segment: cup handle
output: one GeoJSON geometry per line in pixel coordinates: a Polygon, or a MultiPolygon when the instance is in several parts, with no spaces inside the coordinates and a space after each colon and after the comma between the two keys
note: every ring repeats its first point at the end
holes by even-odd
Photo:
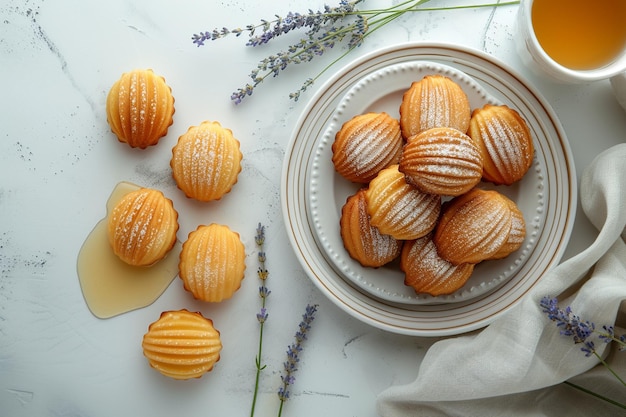
{"type": "Polygon", "coordinates": [[[626,71],[616,75],[611,78],[610,81],[617,100],[624,110],[626,111],[626,71]]]}

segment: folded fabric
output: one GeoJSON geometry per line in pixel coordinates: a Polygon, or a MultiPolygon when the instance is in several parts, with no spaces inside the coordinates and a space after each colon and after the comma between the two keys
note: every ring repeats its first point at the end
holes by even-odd
{"type": "MultiPolygon", "coordinates": [[[[621,410],[560,382],[568,380],[578,381],[626,403],[626,388],[614,383],[615,379],[593,356],[587,357],[573,340],[560,334],[560,330],[539,307],[544,296],[557,297],[562,308],[568,304],[577,315],[598,325],[615,324],[622,302],[626,297],[626,150],[626,144],[620,144],[598,155],[581,176],[580,195],[582,210],[600,233],[590,247],[551,270],[520,303],[480,332],[442,340],[432,345],[421,363],[416,380],[411,384],[391,387],[381,393],[377,400],[378,412],[383,417],[430,416],[598,416],[613,415],[621,410]]],[[[598,353],[606,355],[618,372],[626,370],[626,352],[609,352],[611,345],[597,345],[598,353]]]]}

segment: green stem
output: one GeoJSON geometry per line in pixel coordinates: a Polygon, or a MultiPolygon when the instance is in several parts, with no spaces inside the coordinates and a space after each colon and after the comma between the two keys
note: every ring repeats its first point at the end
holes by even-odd
{"type": "MultiPolygon", "coordinates": [[[[370,29],[363,36],[364,39],[387,24],[408,12],[437,11],[491,7],[495,7],[519,4],[520,0],[515,0],[504,2],[496,2],[474,5],[468,5],[441,7],[423,8],[418,8],[431,0],[408,0],[386,9],[357,10],[345,15],[366,15],[375,19],[369,22],[370,29]],[[388,15],[376,20],[375,18],[382,15],[388,15]],[[409,3],[410,7],[401,8],[409,3]]],[[[319,72],[316,76],[311,79],[314,82],[324,74],[329,69],[349,54],[356,47],[351,47],[319,72]]],[[[355,26],[351,25],[346,28],[342,29],[342,32],[350,33],[355,26]]],[[[270,74],[266,74],[263,79],[270,74]]]]}
{"type": "MultiPolygon", "coordinates": [[[[262,352],[263,336],[264,323],[261,323],[260,326],[259,336],[259,340],[258,355],[255,360],[256,367],[256,371],[255,384],[252,403],[250,417],[253,417],[255,412],[255,407],[257,399],[261,371],[266,367],[261,365],[262,352]]],[[[265,299],[262,300],[263,308],[265,303],[265,299]]]]}
{"type": "Polygon", "coordinates": [[[347,13],[344,15],[373,15],[388,14],[400,12],[402,13],[411,12],[443,11],[451,10],[472,9],[495,7],[514,5],[520,4],[520,0],[514,0],[503,2],[495,2],[479,4],[448,6],[439,7],[419,8],[423,4],[431,0],[418,0],[417,3],[405,8],[398,10],[401,7],[407,4],[415,2],[417,0],[409,0],[392,7],[385,9],[375,9],[357,10],[353,12],[347,13]]]}
{"type": "Polygon", "coordinates": [[[581,391],[585,393],[607,402],[615,406],[626,410],[626,405],[599,394],[574,383],[568,381],[564,381],[563,383],[581,391]]]}
{"type": "MultiPolygon", "coordinates": [[[[371,21],[372,28],[363,35],[363,39],[393,20],[403,15],[408,10],[396,10],[395,12],[391,13],[390,10],[396,9],[406,4],[415,2],[415,0],[409,0],[389,8],[391,9],[382,9],[375,13],[367,13],[372,15],[375,17],[381,14],[392,14],[391,16],[387,16],[378,20],[371,21]]],[[[315,81],[334,65],[346,56],[357,47],[352,47],[347,50],[318,73],[312,80],[315,81]]],[[[431,0],[418,0],[418,3],[411,6],[412,7],[416,7],[431,0]]],[[[353,25],[351,25],[341,31],[348,33],[352,32],[353,28],[353,25]]],[[[355,12],[353,14],[357,15],[361,12],[355,12]]],[[[419,11],[422,9],[416,9],[413,11],[419,11]]]]}
{"type": "MultiPolygon", "coordinates": [[[[519,0],[509,1],[500,3],[496,2],[474,5],[468,5],[441,7],[423,8],[419,7],[431,0],[408,0],[385,9],[356,10],[352,12],[343,15],[359,15],[368,16],[373,19],[368,25],[372,28],[363,35],[363,39],[392,21],[409,12],[440,11],[459,9],[494,7],[519,4],[519,0]],[[380,16],[384,16],[379,19],[375,19],[380,16]],[[408,7],[403,7],[407,5],[411,5],[408,7]]],[[[351,33],[354,29],[354,25],[350,25],[335,32],[330,32],[323,38],[317,40],[316,44],[322,44],[328,40],[337,39],[340,35],[344,36],[351,33]]],[[[313,78],[313,81],[317,80],[323,73],[343,58],[355,48],[350,48],[338,58],[333,61],[313,78]]],[[[310,45],[293,54],[294,59],[307,51],[314,46],[310,45]]],[[[261,82],[274,71],[269,71],[261,76],[257,77],[257,84],[261,82]]]]}
{"type": "Polygon", "coordinates": [[[278,413],[277,417],[281,417],[284,403],[284,401],[280,401],[280,404],[278,413]]]}
{"type": "Polygon", "coordinates": [[[604,365],[607,370],[624,386],[626,386],[626,382],[618,375],[606,361],[594,350],[593,352],[594,354],[598,359],[602,365],[604,365]]]}

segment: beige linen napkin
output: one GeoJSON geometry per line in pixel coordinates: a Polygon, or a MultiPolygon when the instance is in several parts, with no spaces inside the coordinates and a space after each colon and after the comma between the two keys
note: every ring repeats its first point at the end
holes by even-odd
{"type": "MultiPolygon", "coordinates": [[[[584,385],[626,403],[626,392],[594,357],[586,357],[572,338],[560,335],[557,326],[549,320],[538,304],[544,296],[558,297],[561,308],[569,305],[581,319],[592,321],[598,326],[615,323],[622,301],[626,299],[626,162],[626,144],[620,144],[600,154],[583,173],[580,188],[581,204],[584,212],[599,232],[598,237],[590,247],[556,267],[515,307],[480,332],[438,341],[426,353],[415,381],[407,385],[391,387],[381,393],[377,400],[378,412],[385,417],[428,416],[599,416],[626,415],[624,411],[561,383],[566,380],[584,385]]],[[[626,352],[609,352],[611,345],[596,344],[598,352],[604,353],[622,376],[626,378],[626,352]]]]}

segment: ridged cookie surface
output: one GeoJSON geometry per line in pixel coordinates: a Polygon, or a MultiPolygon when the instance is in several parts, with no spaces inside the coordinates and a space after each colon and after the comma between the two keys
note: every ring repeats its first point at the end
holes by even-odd
{"type": "Polygon", "coordinates": [[[532,163],[534,155],[534,147],[532,138],[527,124],[517,111],[504,105],[497,106],[491,105],[485,105],[484,107],[473,111],[468,133],[477,144],[483,156],[484,174],[484,179],[499,185],[510,185],[519,180],[525,175],[532,163]]]}
{"type": "Polygon", "coordinates": [[[371,218],[371,224],[379,229],[381,233],[390,235],[399,240],[405,240],[416,239],[425,235],[434,228],[441,209],[441,197],[437,195],[424,193],[406,182],[405,175],[398,170],[398,165],[393,165],[379,172],[375,179],[371,181],[366,192],[367,210],[371,218]]]}
{"type": "Polygon", "coordinates": [[[427,193],[454,196],[462,194],[474,188],[481,180],[483,173],[482,157],[479,148],[471,138],[458,130],[444,127],[428,129],[410,138],[403,150],[399,164],[399,170],[405,174],[407,182],[427,193]]]}
{"type": "Polygon", "coordinates": [[[469,99],[461,87],[451,79],[442,75],[429,75],[424,77],[419,81],[413,82],[409,88],[404,93],[400,107],[400,123],[402,134],[406,139],[428,129],[436,127],[451,127],[465,133],[468,127],[471,114],[469,99]]]}
{"type": "Polygon", "coordinates": [[[181,136],[172,150],[172,156],[170,164],[175,182],[187,197],[202,201],[218,200],[232,189],[241,170],[241,163],[243,156],[240,150],[240,143],[233,135],[231,130],[223,127],[217,122],[206,121],[197,126],[190,127],[186,133],[181,136]]]}
{"type": "Polygon", "coordinates": [[[147,188],[142,188],[124,195],[108,215],[107,224],[109,241],[113,251],[118,257],[128,264],[136,266],[148,266],[163,258],[170,249],[175,245],[178,228],[178,213],[174,208],[171,200],[167,198],[158,190],[147,188]]]}
{"type": "Polygon", "coordinates": [[[245,269],[245,249],[238,234],[225,225],[211,224],[200,226],[189,234],[188,238],[183,244],[180,255],[179,270],[179,275],[184,284],[184,288],[191,293],[197,299],[209,302],[218,302],[231,297],[240,288],[245,269]]]}
{"type": "Polygon", "coordinates": [[[377,228],[371,225],[369,214],[367,212],[367,204],[365,195],[366,191],[362,188],[348,198],[342,209],[340,221],[340,232],[344,246],[352,258],[356,260],[362,265],[368,267],[379,267],[388,263],[399,256],[402,246],[402,242],[396,239],[391,236],[382,234],[377,228]]]}
{"type": "Polygon", "coordinates": [[[164,78],[155,74],[152,70],[137,69],[123,74],[112,86],[107,96],[106,106],[107,120],[112,130],[120,141],[126,143],[132,147],[144,148],[157,144],[160,138],[166,135],[169,127],[173,123],[174,105],[174,99],[170,88],[166,83],[164,78]]]}
{"type": "Polygon", "coordinates": [[[474,269],[474,265],[466,263],[455,265],[440,257],[430,234],[419,239],[405,242],[401,256],[400,266],[405,275],[405,285],[411,286],[417,293],[425,293],[435,296],[450,294],[462,287],[470,277],[474,269]]]}
{"type": "Polygon", "coordinates": [[[350,181],[358,183],[367,183],[375,177],[380,170],[398,162],[403,145],[403,141],[398,120],[384,113],[368,113],[355,116],[343,124],[341,129],[336,133],[332,148],[332,160],[336,170],[340,175],[350,181]]]}
{"type": "Polygon", "coordinates": [[[212,321],[204,317],[199,313],[182,310],[163,312],[158,320],[151,324],[143,338],[142,345],[144,355],[148,360],[151,366],[162,374],[171,378],[181,380],[193,378],[198,378],[213,369],[215,363],[219,360],[222,347],[219,331],[215,329],[212,321]]]}
{"type": "Polygon", "coordinates": [[[484,190],[476,188],[469,192],[453,199],[447,203],[442,211],[442,215],[436,228],[433,240],[441,257],[456,265],[464,263],[471,263],[475,264],[490,258],[496,254],[508,240],[512,225],[510,205],[507,198],[499,192],[492,190],[484,190]]]}

